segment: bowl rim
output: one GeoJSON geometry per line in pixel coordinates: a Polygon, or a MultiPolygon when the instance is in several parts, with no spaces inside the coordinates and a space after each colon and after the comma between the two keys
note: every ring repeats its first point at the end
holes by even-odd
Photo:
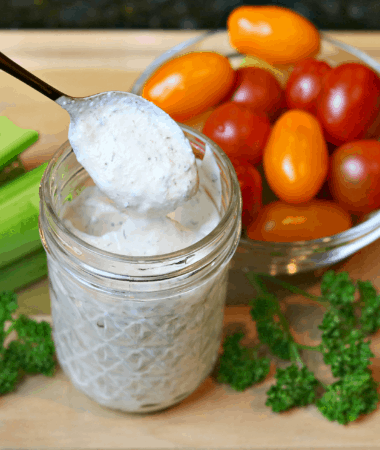
{"type": "MultiPolygon", "coordinates": [[[[252,246],[260,244],[267,249],[290,250],[297,250],[297,248],[311,248],[309,247],[322,248],[331,245],[335,247],[355,240],[375,230],[380,227],[380,209],[371,212],[372,216],[361,223],[357,224],[342,232],[324,237],[310,240],[303,240],[287,242],[280,242],[253,240],[243,234],[240,239],[243,244],[252,246]]],[[[226,34],[227,30],[208,30],[195,37],[186,40],[172,47],[163,53],[151,63],[145,69],[132,86],[131,93],[140,94],[145,83],[149,78],[158,68],[169,60],[178,56],[178,53],[195,44],[204,40],[208,37],[218,34],[226,34]]],[[[380,63],[364,52],[350,45],[330,37],[324,32],[320,31],[321,38],[321,42],[327,42],[355,56],[376,71],[380,75],[380,63]]],[[[225,55],[226,57],[231,58],[240,55],[236,52],[225,55]]]]}

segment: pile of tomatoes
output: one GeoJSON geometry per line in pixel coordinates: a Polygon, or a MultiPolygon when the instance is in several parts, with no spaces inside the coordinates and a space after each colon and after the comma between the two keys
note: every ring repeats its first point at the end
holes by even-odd
{"type": "Polygon", "coordinates": [[[249,237],[256,240],[273,241],[292,241],[313,239],[333,235],[352,227],[352,217],[356,220],[380,206],[380,143],[376,140],[380,134],[380,78],[370,67],[357,63],[345,63],[333,68],[326,63],[315,58],[320,46],[319,34],[310,22],[293,12],[280,7],[239,7],[228,18],[228,28],[231,44],[241,52],[253,54],[274,65],[293,67],[285,85],[281,85],[275,71],[256,66],[240,67],[235,71],[224,56],[211,52],[193,52],[170,61],[159,69],[145,85],[143,96],[154,102],[178,121],[185,122],[196,116],[203,121],[203,133],[219,145],[229,157],[235,168],[243,196],[243,224],[249,237]],[[263,206],[263,190],[271,196],[270,203],[263,206]],[[296,32],[304,37],[289,46],[289,39],[297,39],[296,32]],[[292,33],[285,33],[292,23],[292,33]]]}

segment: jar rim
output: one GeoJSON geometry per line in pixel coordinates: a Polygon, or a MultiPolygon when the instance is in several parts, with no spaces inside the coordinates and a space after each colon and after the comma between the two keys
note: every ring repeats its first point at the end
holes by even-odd
{"type": "Polygon", "coordinates": [[[236,209],[237,215],[241,215],[242,202],[240,192],[240,186],[233,166],[229,159],[220,147],[210,139],[202,133],[184,124],[178,123],[182,130],[196,138],[201,138],[203,144],[208,144],[214,153],[224,165],[230,175],[231,193],[229,203],[217,226],[206,236],[192,245],[180,250],[162,255],[150,256],[126,256],[113,253],[100,249],[86,242],[72,232],[59,217],[54,208],[50,188],[50,178],[57,164],[63,156],[63,160],[73,151],[68,140],[56,151],[49,163],[44,173],[40,186],[40,198],[45,204],[49,214],[55,224],[64,235],[67,235],[75,244],[97,256],[106,258],[115,262],[133,264],[148,264],[163,263],[167,265],[178,263],[178,260],[185,257],[190,253],[204,249],[217,239],[229,225],[230,219],[236,209]]]}

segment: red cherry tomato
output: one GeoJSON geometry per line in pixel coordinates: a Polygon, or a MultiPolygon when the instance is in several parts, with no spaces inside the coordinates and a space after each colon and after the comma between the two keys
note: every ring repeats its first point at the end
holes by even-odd
{"type": "Polygon", "coordinates": [[[380,142],[373,140],[362,140],[344,144],[335,150],[330,161],[329,184],[330,190],[335,200],[343,207],[347,210],[353,213],[367,213],[380,207],[380,142]]]}
{"type": "Polygon", "coordinates": [[[380,120],[380,79],[376,72],[362,64],[354,63],[346,63],[335,68],[326,75],[323,88],[318,98],[317,107],[317,115],[326,133],[326,139],[337,145],[357,139],[363,139],[375,136],[380,120]]]}
{"type": "Polygon", "coordinates": [[[252,165],[248,163],[243,164],[238,161],[232,160],[239,182],[242,195],[243,208],[242,219],[243,226],[247,227],[257,216],[262,206],[262,181],[261,176],[257,169],[252,165]]]}
{"type": "Polygon", "coordinates": [[[286,203],[282,201],[277,201],[265,206],[260,212],[258,219],[249,226],[247,232],[249,239],[274,242],[289,242],[315,239],[333,235],[349,229],[352,225],[351,218],[349,214],[341,207],[333,202],[313,199],[309,202],[302,204],[294,205],[286,203]]]}
{"type": "Polygon", "coordinates": [[[318,113],[316,104],[317,98],[321,91],[326,75],[333,69],[325,62],[316,60],[312,58],[308,58],[297,63],[294,68],[287,82],[285,90],[286,103],[289,108],[298,109],[302,109],[314,114],[318,113]]]}
{"type": "Polygon", "coordinates": [[[257,67],[243,67],[236,71],[237,88],[231,97],[231,101],[238,103],[251,108],[257,112],[266,113],[272,120],[277,117],[279,110],[285,106],[285,100],[284,93],[278,81],[274,75],[267,70],[257,67]]]}
{"type": "Polygon", "coordinates": [[[224,152],[232,159],[245,160],[255,164],[262,160],[263,151],[270,132],[270,123],[268,117],[264,114],[259,115],[248,108],[232,102],[228,102],[215,109],[211,115],[207,119],[203,128],[203,133],[210,138],[221,147],[224,152]]]}

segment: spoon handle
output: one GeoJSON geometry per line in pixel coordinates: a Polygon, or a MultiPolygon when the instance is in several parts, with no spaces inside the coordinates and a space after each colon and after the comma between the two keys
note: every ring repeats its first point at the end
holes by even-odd
{"type": "Polygon", "coordinates": [[[34,75],[22,67],[0,52],[0,69],[13,76],[36,90],[50,99],[54,101],[65,94],[56,89],[34,75]]]}

